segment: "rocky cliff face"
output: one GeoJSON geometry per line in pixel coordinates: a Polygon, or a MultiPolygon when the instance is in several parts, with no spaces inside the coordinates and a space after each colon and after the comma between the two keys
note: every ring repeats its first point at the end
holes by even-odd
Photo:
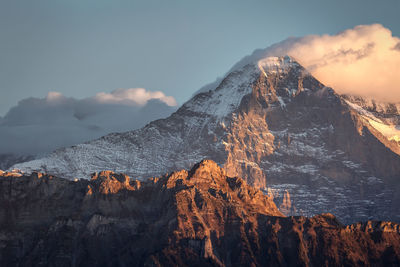
{"type": "MultiPolygon", "coordinates": [[[[375,219],[400,221],[400,200],[397,193],[400,189],[400,166],[399,145],[396,139],[382,133],[383,128],[374,127],[374,120],[369,120],[365,112],[371,112],[358,105],[356,100],[342,97],[320,83],[290,57],[264,59],[246,66],[229,74],[216,89],[196,95],[168,118],[155,121],[136,131],[119,134],[112,134],[91,142],[60,150],[44,158],[14,166],[26,172],[41,171],[72,179],[88,177],[89,173],[107,169],[128,174],[141,179],[188,167],[204,158],[209,158],[222,165],[229,176],[242,176],[248,183],[271,193],[278,205],[283,207],[287,215],[305,215],[309,216],[328,211],[333,213],[346,223],[362,220],[375,219]]],[[[381,122],[387,126],[388,120],[381,122]]]]}
{"type": "Polygon", "coordinates": [[[40,173],[25,176],[17,173],[0,173],[0,266],[201,266],[394,266],[400,263],[400,230],[398,224],[387,222],[369,222],[343,226],[332,214],[319,215],[312,218],[298,217],[283,217],[272,200],[259,190],[249,186],[242,178],[230,177],[214,161],[204,160],[188,171],[183,170],[145,181],[130,179],[127,175],[104,171],[94,174],[91,180],[72,181],[40,173]]]}

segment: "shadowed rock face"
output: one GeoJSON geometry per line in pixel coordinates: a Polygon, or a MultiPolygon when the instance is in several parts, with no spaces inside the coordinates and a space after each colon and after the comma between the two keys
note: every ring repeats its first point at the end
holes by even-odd
{"type": "Polygon", "coordinates": [[[378,266],[400,264],[400,230],[398,224],[387,222],[369,222],[345,226],[338,222],[334,216],[329,214],[319,215],[312,218],[300,217],[284,217],[278,210],[273,201],[259,190],[249,186],[242,178],[230,177],[213,161],[205,160],[195,165],[190,171],[183,170],[142,182],[134,180],[123,174],[106,171],[93,174],[91,180],[72,181],[36,172],[30,176],[7,173],[0,173],[0,266],[226,266],[378,266]]]}
{"type": "Polygon", "coordinates": [[[16,164],[19,163],[33,160],[34,158],[34,157],[29,155],[25,155],[21,156],[12,154],[0,154],[0,169],[3,170],[7,169],[16,164]]]}
{"type": "Polygon", "coordinates": [[[28,173],[36,170],[71,179],[89,177],[90,173],[106,169],[124,173],[142,179],[186,168],[205,158],[212,159],[223,167],[229,176],[243,177],[248,183],[268,192],[287,215],[303,215],[310,216],[329,211],[346,223],[370,219],[400,221],[400,201],[398,193],[400,189],[400,146],[396,139],[390,140],[375,128],[371,119],[394,124],[400,122],[397,106],[373,108],[359,99],[339,96],[331,89],[324,86],[295,61],[289,57],[263,59],[258,63],[247,65],[227,75],[216,89],[196,95],[168,118],[152,122],[141,129],[125,133],[114,134],[77,146],[56,151],[47,157],[14,166],[28,173]]]}

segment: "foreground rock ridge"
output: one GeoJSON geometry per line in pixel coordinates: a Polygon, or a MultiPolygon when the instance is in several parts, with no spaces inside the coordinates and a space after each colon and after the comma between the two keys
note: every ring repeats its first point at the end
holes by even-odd
{"type": "Polygon", "coordinates": [[[108,169],[142,179],[181,169],[188,168],[206,157],[222,165],[229,176],[243,177],[248,183],[264,190],[286,215],[303,215],[310,216],[328,211],[335,214],[345,223],[371,219],[400,221],[400,136],[399,132],[400,105],[387,105],[352,97],[342,97],[323,85],[291,57],[270,57],[245,66],[228,74],[216,89],[196,95],[168,118],[152,122],[141,129],[125,133],[112,134],[87,143],[59,150],[44,158],[13,166],[25,172],[40,171],[71,179],[88,177],[92,172],[108,169]]]}
{"type": "Polygon", "coordinates": [[[127,175],[106,171],[93,174],[91,180],[72,181],[41,173],[34,173],[29,176],[13,173],[0,173],[0,266],[7,266],[397,266],[400,262],[400,226],[396,223],[372,221],[344,226],[331,214],[318,215],[311,218],[301,217],[284,217],[272,200],[259,190],[250,186],[241,178],[227,176],[225,171],[211,160],[203,160],[188,171],[183,170],[145,181],[131,179],[127,175]]]}

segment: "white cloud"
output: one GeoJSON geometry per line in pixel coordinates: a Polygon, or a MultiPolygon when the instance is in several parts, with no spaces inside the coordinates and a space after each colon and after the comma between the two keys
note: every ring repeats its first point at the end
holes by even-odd
{"type": "Polygon", "coordinates": [[[50,152],[58,148],[75,144],[94,139],[112,132],[121,132],[139,128],[153,120],[168,116],[175,110],[176,100],[172,97],[165,96],[162,92],[151,92],[141,88],[136,89],[120,89],[110,93],[100,93],[93,97],[82,99],[68,98],[58,92],[49,92],[45,98],[31,98],[23,99],[2,118],[0,118],[0,154],[12,153],[17,154],[34,154],[50,152]]]}
{"type": "Polygon", "coordinates": [[[326,85],[332,87],[339,93],[344,94],[357,94],[363,96],[372,97],[386,101],[400,101],[400,39],[393,36],[390,30],[379,24],[361,25],[334,35],[313,35],[297,38],[290,38],[284,41],[262,50],[257,50],[251,55],[244,58],[233,67],[233,70],[252,61],[256,61],[267,56],[278,56],[289,55],[295,58],[301,64],[309,70],[314,76],[326,85]]]}
{"type": "Polygon", "coordinates": [[[97,94],[94,98],[97,101],[101,103],[121,104],[128,105],[137,105],[142,106],[146,105],[149,100],[153,99],[157,99],[163,102],[169,106],[176,106],[177,104],[176,100],[171,96],[166,96],[163,92],[159,91],[152,92],[147,90],[143,88],[132,88],[130,89],[118,89],[110,93],[106,93],[102,92],[97,94]]]}

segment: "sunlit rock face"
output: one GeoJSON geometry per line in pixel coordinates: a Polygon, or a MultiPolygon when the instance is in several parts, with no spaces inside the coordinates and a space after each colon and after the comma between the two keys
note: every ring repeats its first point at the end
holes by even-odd
{"type": "Polygon", "coordinates": [[[11,173],[0,173],[0,265],[5,266],[298,266],[322,266],[328,264],[336,266],[372,266],[395,266],[400,264],[400,227],[397,223],[371,221],[344,226],[331,214],[318,215],[312,218],[300,217],[284,217],[272,200],[261,191],[249,185],[241,178],[227,176],[226,171],[211,160],[204,160],[187,170],[182,170],[144,181],[139,181],[123,174],[106,171],[93,174],[90,180],[84,179],[73,181],[41,173],[34,173],[28,176],[11,173]]]}
{"type": "MultiPolygon", "coordinates": [[[[205,158],[209,158],[221,165],[229,176],[240,176],[250,184],[262,189],[271,196],[286,215],[303,215],[310,216],[324,212],[330,212],[346,223],[371,219],[400,221],[400,200],[397,193],[400,189],[400,167],[399,144],[394,136],[382,132],[383,127],[377,127],[367,112],[371,112],[356,99],[337,95],[332,89],[326,87],[313,77],[291,57],[271,57],[245,66],[227,75],[216,89],[196,95],[168,118],[155,121],[136,131],[108,135],[94,141],[57,151],[45,158],[13,166],[28,173],[37,170],[72,179],[89,177],[91,173],[108,169],[142,179],[188,167],[205,158]]],[[[392,114],[390,119],[378,109],[375,114],[376,122],[384,124],[391,129],[397,129],[398,113],[392,114]]]]}

